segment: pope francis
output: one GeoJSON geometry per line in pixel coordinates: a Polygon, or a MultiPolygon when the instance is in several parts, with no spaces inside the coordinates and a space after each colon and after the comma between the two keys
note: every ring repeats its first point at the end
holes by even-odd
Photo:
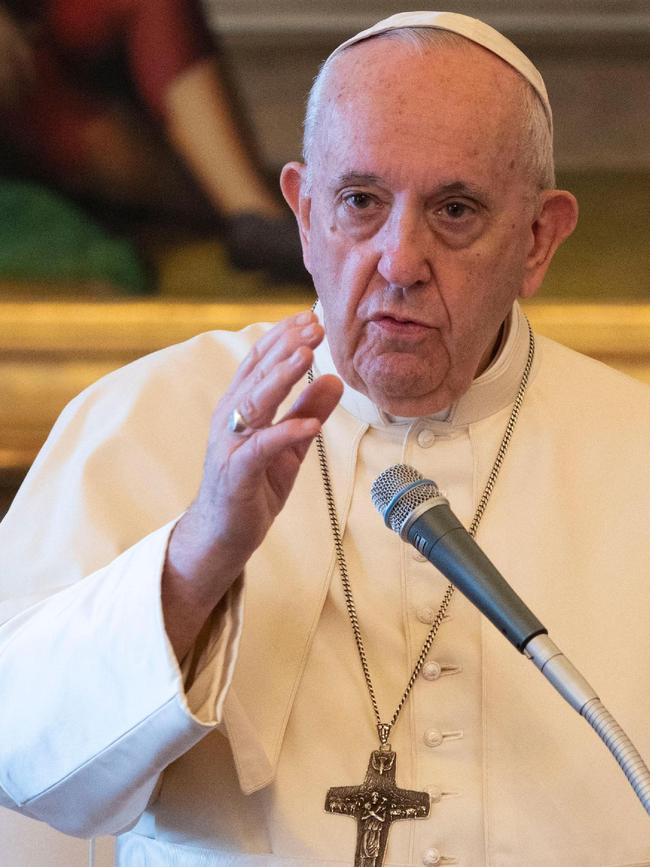
{"type": "Polygon", "coordinates": [[[647,517],[650,513],[650,393],[648,388],[533,333],[516,300],[536,293],[554,253],[577,223],[576,199],[553,183],[551,110],[541,75],[514,45],[482,22],[449,12],[408,12],[383,21],[338,47],[319,72],[307,107],[304,162],[285,165],[281,187],[296,216],[305,258],[319,298],[316,308],[273,326],[255,325],[239,333],[207,333],[131,364],[94,385],[65,409],[2,525],[0,539],[0,803],[75,835],[117,834],[119,867],[307,867],[451,865],[470,867],[641,867],[650,865],[650,824],[621,772],[587,726],[420,553],[386,530],[369,501],[371,481],[390,464],[409,463],[441,486],[462,522],[602,695],[646,758],[650,753],[650,655],[647,517]]]}

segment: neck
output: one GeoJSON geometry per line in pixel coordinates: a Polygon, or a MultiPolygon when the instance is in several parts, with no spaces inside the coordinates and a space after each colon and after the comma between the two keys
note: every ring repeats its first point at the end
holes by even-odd
{"type": "Polygon", "coordinates": [[[482,356],[474,378],[478,378],[490,365],[497,356],[503,341],[505,333],[505,320],[498,329],[496,336],[482,356]]]}
{"type": "MultiPolygon", "coordinates": [[[[512,316],[508,316],[485,354],[485,364],[480,365],[483,375],[477,370],[471,389],[450,406],[448,414],[434,423],[444,425],[465,425],[482,419],[510,405],[518,386],[528,353],[528,330],[525,319],[518,305],[514,306],[512,316]]],[[[383,425],[404,422],[406,418],[390,418],[364,394],[345,384],[341,405],[345,410],[356,418],[372,425],[383,425]]],[[[318,375],[337,372],[326,340],[315,350],[315,368],[318,375]]]]}

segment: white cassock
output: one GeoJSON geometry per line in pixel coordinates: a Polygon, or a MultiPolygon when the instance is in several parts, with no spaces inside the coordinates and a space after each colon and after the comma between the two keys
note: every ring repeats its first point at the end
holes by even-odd
{"type": "MultiPolygon", "coordinates": [[[[267,326],[254,326],[240,333],[209,333],[136,362],[98,382],[64,411],[0,531],[0,802],[80,836],[129,830],[118,842],[118,862],[125,867],[209,867],[213,865],[338,867],[353,864],[357,824],[323,809],[328,787],[361,784],[376,738],[372,712],[344,604],[315,450],[311,449],[286,507],[179,671],[164,632],[159,595],[160,574],[170,529],[198,488],[211,411],[242,357],[267,326]]],[[[595,734],[534,669],[458,593],[391,737],[399,787],[431,792],[430,818],[392,824],[385,865],[456,864],[471,867],[613,867],[650,865],[650,822],[623,775],[595,734]]],[[[650,461],[650,390],[644,385],[539,337],[531,380],[515,435],[476,538],[592,685],[648,761],[650,757],[650,461]]],[[[368,500],[371,481],[390,464],[408,462],[440,484],[461,520],[469,524],[502,438],[526,360],[527,326],[516,306],[497,359],[443,418],[389,419],[349,387],[324,432],[353,590],[383,720],[392,717],[446,587],[444,578],[384,526],[368,500]]],[[[325,345],[316,352],[318,373],[333,369],[325,345]]]]}

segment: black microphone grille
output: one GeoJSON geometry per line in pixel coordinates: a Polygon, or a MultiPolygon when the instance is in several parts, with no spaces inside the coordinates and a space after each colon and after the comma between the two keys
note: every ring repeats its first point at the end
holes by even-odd
{"type": "Polygon", "coordinates": [[[442,496],[435,482],[424,478],[421,473],[411,466],[403,464],[396,464],[383,471],[375,480],[371,487],[371,497],[374,505],[384,518],[386,525],[399,534],[407,520],[415,508],[428,501],[442,496]]]}

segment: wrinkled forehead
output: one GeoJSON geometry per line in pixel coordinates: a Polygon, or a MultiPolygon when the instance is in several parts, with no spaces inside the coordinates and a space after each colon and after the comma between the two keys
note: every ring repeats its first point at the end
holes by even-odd
{"type": "Polygon", "coordinates": [[[315,137],[320,151],[325,144],[340,150],[346,142],[368,146],[369,138],[374,139],[382,151],[407,145],[411,138],[426,138],[433,143],[446,138],[465,142],[473,132],[486,142],[500,130],[508,133],[520,129],[521,91],[520,78],[497,57],[480,47],[459,38],[457,43],[440,45],[420,51],[417,46],[381,36],[364,41],[334,58],[321,87],[319,120],[315,137]]]}
{"type": "Polygon", "coordinates": [[[493,28],[478,19],[457,13],[428,11],[430,12],[409,12],[399,13],[381,21],[346,40],[333,51],[325,62],[325,66],[356,44],[366,41],[383,34],[406,29],[433,29],[454,33],[491,52],[510,66],[531,85],[541,102],[551,131],[553,125],[551,108],[543,78],[529,58],[509,40],[493,28]]]}
{"type": "Polygon", "coordinates": [[[525,154],[521,144],[521,88],[519,76],[494,55],[471,42],[441,46],[422,52],[409,45],[380,37],[364,41],[333,59],[321,93],[318,120],[313,129],[309,154],[310,176],[325,188],[339,178],[354,177],[381,178],[389,187],[423,191],[435,184],[463,178],[486,186],[525,164],[525,154]]]}

